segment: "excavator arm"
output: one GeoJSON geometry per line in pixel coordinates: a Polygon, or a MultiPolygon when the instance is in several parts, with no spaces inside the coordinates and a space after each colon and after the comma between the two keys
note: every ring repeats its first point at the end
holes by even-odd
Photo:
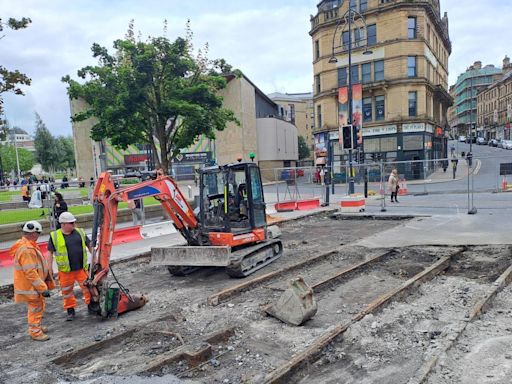
{"type": "MultiPolygon", "coordinates": [[[[91,293],[91,301],[90,310],[106,316],[104,308],[100,308],[104,300],[101,296],[105,290],[104,283],[110,268],[110,258],[112,249],[114,230],[116,225],[118,204],[121,201],[127,201],[149,197],[155,197],[162,205],[173,221],[176,228],[185,238],[189,245],[199,245],[198,234],[198,222],[191,207],[186,200],[174,180],[167,176],[160,176],[155,180],[150,180],[116,190],[115,185],[110,173],[104,171],[99,177],[92,196],[94,210],[93,229],[92,236],[93,254],[89,277],[86,283],[91,293]]],[[[134,295],[121,291],[118,300],[116,313],[121,313],[144,306],[146,299],[141,295],[134,295]]]]}

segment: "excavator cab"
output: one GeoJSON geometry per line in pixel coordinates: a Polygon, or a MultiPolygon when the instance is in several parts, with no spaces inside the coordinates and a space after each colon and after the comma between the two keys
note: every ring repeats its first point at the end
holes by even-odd
{"type": "Polygon", "coordinates": [[[238,234],[248,233],[257,228],[264,228],[266,224],[265,206],[262,183],[259,169],[255,163],[236,163],[222,166],[209,167],[200,170],[200,202],[199,221],[202,225],[202,229],[205,233],[214,232],[220,232],[238,234]]]}

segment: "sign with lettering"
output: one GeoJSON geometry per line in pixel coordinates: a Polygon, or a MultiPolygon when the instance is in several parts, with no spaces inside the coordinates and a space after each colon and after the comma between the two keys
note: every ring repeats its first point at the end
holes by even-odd
{"type": "Polygon", "coordinates": [[[416,132],[424,132],[425,130],[425,123],[412,123],[408,124],[402,124],[402,131],[403,133],[416,132]]]}
{"type": "Polygon", "coordinates": [[[126,165],[133,164],[138,164],[146,161],[148,158],[147,154],[127,154],[129,155],[124,155],[124,162],[126,165]]]}
{"type": "Polygon", "coordinates": [[[396,134],[397,132],[397,126],[395,125],[386,125],[388,126],[371,127],[363,128],[363,137],[382,135],[392,134],[396,134]]]}
{"type": "Polygon", "coordinates": [[[191,152],[189,153],[181,153],[174,158],[174,162],[181,163],[204,163],[208,162],[211,158],[211,152],[191,152]]]}

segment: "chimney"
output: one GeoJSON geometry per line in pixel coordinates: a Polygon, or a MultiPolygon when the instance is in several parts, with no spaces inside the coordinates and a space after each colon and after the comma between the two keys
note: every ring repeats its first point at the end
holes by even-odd
{"type": "Polygon", "coordinates": [[[475,61],[473,65],[473,68],[476,69],[481,69],[482,67],[482,62],[480,61],[475,61]]]}
{"type": "Polygon", "coordinates": [[[504,59],[503,60],[503,69],[504,69],[510,66],[510,58],[506,55],[504,59]]]}

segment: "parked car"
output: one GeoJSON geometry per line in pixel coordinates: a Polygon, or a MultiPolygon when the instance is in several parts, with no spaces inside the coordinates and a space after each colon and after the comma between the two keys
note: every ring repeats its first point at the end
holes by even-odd
{"type": "Polygon", "coordinates": [[[468,137],[466,139],[466,143],[468,143],[468,144],[472,142],[472,143],[476,143],[476,137],[474,136],[470,137],[472,138],[468,137]]]}
{"type": "Polygon", "coordinates": [[[461,135],[460,137],[459,135],[458,141],[461,142],[466,142],[466,136],[461,135]]]}
{"type": "Polygon", "coordinates": [[[488,141],[488,145],[492,147],[497,147],[498,143],[497,139],[493,139],[495,138],[491,139],[488,141]]]}
{"type": "Polygon", "coordinates": [[[486,139],[482,137],[478,137],[476,140],[476,144],[479,145],[486,145],[488,144],[486,139]]]}
{"type": "Polygon", "coordinates": [[[503,140],[501,144],[503,149],[512,150],[512,140],[503,140]]]}

